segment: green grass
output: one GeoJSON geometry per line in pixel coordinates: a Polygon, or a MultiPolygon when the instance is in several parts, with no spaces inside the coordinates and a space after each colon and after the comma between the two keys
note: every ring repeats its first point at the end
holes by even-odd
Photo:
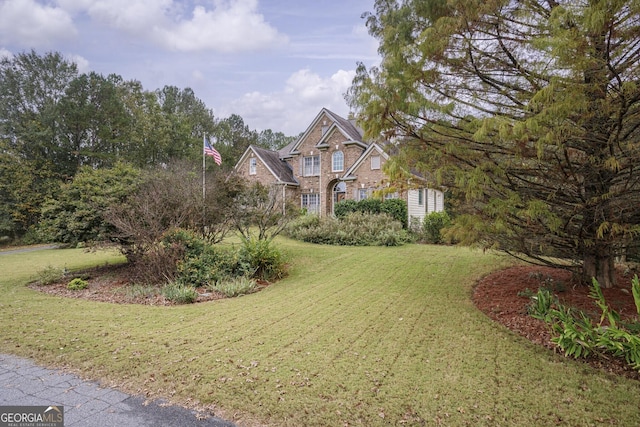
{"type": "Polygon", "coordinates": [[[470,297],[474,281],[492,270],[508,264],[508,259],[460,248],[411,245],[389,248],[316,246],[278,238],[277,243],[292,256],[291,275],[263,291],[239,298],[185,306],[159,307],[109,304],[58,298],[38,293],[23,286],[40,269],[52,264],[74,268],[118,260],[113,254],[88,254],[76,249],[0,255],[0,326],[0,351],[34,358],[41,363],[71,368],[93,378],[129,391],[189,405],[198,402],[215,407],[218,414],[236,418],[240,425],[315,426],[361,425],[538,426],[640,425],[640,383],[600,372],[537,347],[488,319],[474,307],[470,297]]]}

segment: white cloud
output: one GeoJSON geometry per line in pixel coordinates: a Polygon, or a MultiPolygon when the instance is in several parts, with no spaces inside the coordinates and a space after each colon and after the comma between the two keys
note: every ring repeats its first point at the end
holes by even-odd
{"type": "Polygon", "coordinates": [[[14,57],[13,53],[9,51],[4,48],[0,48],[0,60],[6,58],[10,60],[14,57]]]}
{"type": "Polygon", "coordinates": [[[67,59],[70,61],[74,62],[77,66],[79,73],[86,73],[90,72],[89,61],[83,57],[79,55],[71,54],[72,55],[67,55],[67,59]]]}
{"type": "Polygon", "coordinates": [[[26,48],[48,46],[57,40],[70,38],[76,35],[77,31],[69,14],[62,8],[39,4],[33,0],[6,0],[0,4],[0,43],[13,44],[26,48]]]}
{"type": "Polygon", "coordinates": [[[195,7],[191,19],[178,22],[175,26],[164,28],[154,28],[154,35],[161,44],[173,50],[182,51],[192,51],[213,50],[221,52],[247,51],[260,49],[282,44],[286,42],[287,38],[266,22],[263,16],[257,12],[257,0],[246,0],[224,1],[219,0],[214,2],[215,6],[213,10],[208,10],[201,6],[195,7]]]}
{"type": "Polygon", "coordinates": [[[167,25],[169,21],[166,15],[171,11],[173,3],[172,0],[59,0],[61,5],[70,11],[79,12],[85,12],[94,20],[119,30],[123,30],[133,34],[144,34],[148,32],[150,28],[157,26],[167,25]]]}
{"type": "Polygon", "coordinates": [[[287,81],[283,91],[268,94],[257,92],[246,93],[242,98],[232,102],[229,106],[218,111],[224,117],[233,113],[239,114],[250,128],[255,128],[259,130],[271,129],[275,132],[279,131],[289,135],[296,135],[304,130],[323,107],[328,109],[344,117],[348,115],[349,110],[344,99],[344,94],[350,86],[355,74],[354,70],[346,71],[341,69],[329,77],[324,78],[308,69],[302,69],[291,75],[287,81]]]}
{"type": "Polygon", "coordinates": [[[209,51],[230,52],[258,50],[287,42],[287,37],[266,22],[263,15],[259,13],[257,0],[211,0],[212,7],[197,5],[191,10],[186,9],[184,3],[171,0],[58,0],[66,9],[77,13],[84,11],[94,20],[113,28],[147,39],[169,50],[185,52],[209,51]]]}

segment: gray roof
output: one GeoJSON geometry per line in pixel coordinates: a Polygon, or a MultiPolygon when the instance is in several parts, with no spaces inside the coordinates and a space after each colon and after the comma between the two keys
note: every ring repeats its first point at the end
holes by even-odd
{"type": "Polygon", "coordinates": [[[352,121],[343,118],[334,113],[327,109],[325,110],[333,119],[348,135],[352,140],[357,141],[362,141],[363,136],[361,130],[357,127],[356,127],[352,121]]]}
{"type": "Polygon", "coordinates": [[[262,161],[276,176],[278,180],[285,183],[298,184],[298,183],[293,174],[293,171],[288,163],[280,158],[279,152],[273,151],[252,145],[251,148],[262,161]]]}

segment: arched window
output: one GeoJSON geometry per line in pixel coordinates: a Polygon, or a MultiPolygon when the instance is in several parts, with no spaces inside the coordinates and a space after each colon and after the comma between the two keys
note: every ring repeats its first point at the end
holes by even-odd
{"type": "Polygon", "coordinates": [[[332,158],[332,171],[335,172],[343,171],[344,169],[344,155],[342,151],[337,151],[333,153],[332,158]]]}

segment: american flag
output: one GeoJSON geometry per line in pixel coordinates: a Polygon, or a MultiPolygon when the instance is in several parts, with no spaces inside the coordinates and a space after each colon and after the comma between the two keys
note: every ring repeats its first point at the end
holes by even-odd
{"type": "Polygon", "coordinates": [[[220,165],[222,160],[221,156],[217,150],[211,146],[211,145],[207,137],[205,135],[204,140],[204,155],[206,155],[213,156],[214,160],[217,165],[220,165]]]}

